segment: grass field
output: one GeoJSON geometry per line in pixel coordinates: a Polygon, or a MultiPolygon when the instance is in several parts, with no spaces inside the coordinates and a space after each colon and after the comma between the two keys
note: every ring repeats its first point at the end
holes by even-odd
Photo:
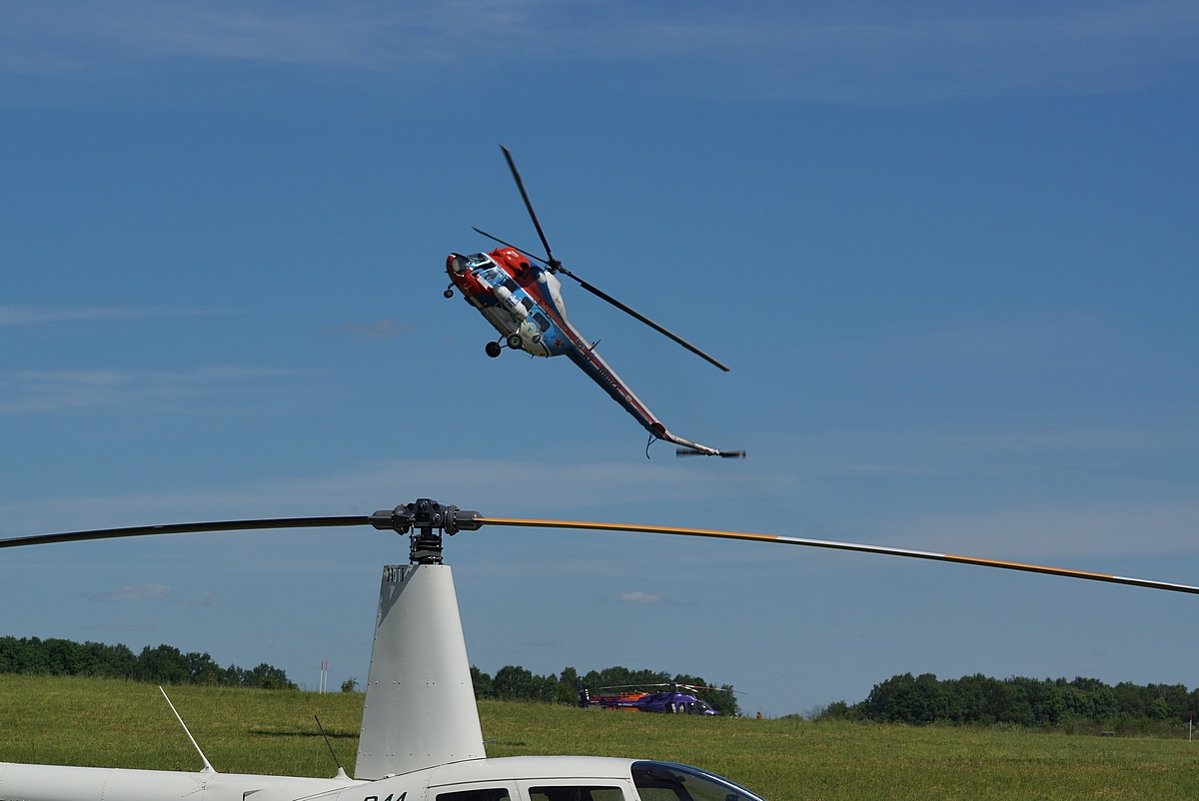
{"type": "MultiPolygon", "coordinates": [[[[986,800],[1118,799],[1199,799],[1199,742],[1145,738],[1098,738],[970,728],[881,726],[865,724],[664,716],[517,703],[483,702],[479,707],[489,757],[529,754],[588,754],[668,759],[698,765],[734,779],[773,801],[808,799],[986,800]]],[[[189,770],[199,769],[198,760],[155,686],[108,680],[47,678],[0,675],[0,761],[189,770]]],[[[330,777],[336,770],[312,719],[318,714],[346,771],[352,774],[363,696],[175,686],[167,691],[217,771],[330,777]]]]}

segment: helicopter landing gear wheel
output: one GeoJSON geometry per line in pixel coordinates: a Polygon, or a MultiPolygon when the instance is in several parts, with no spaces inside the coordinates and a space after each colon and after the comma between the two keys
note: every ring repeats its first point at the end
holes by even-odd
{"type": "Polygon", "coordinates": [[[488,357],[495,358],[501,354],[501,347],[498,342],[491,341],[486,343],[485,350],[488,357]]]}
{"type": "Polygon", "coordinates": [[[443,296],[448,299],[453,297],[454,293],[452,287],[447,287],[443,292],[443,296]]]}
{"type": "Polygon", "coordinates": [[[512,334],[507,336],[507,344],[509,348],[518,350],[521,349],[522,342],[521,337],[517,334],[512,334]]]}

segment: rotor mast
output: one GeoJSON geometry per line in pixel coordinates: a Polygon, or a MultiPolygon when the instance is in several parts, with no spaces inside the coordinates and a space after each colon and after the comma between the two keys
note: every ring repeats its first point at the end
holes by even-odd
{"type": "Polygon", "coordinates": [[[442,563],[442,535],[479,528],[479,515],[422,498],[415,502],[372,514],[368,520],[376,528],[410,534],[410,562],[405,565],[388,565],[383,568],[355,771],[356,779],[375,779],[447,763],[486,757],[451,568],[442,563]]]}

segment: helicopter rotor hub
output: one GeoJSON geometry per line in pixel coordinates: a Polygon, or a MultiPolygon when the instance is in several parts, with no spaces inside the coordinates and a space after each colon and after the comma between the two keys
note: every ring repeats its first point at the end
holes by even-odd
{"type": "Polygon", "coordinates": [[[433,499],[421,498],[414,502],[400,505],[391,510],[378,510],[369,517],[370,525],[379,530],[392,530],[400,534],[410,534],[410,562],[414,564],[442,564],[443,533],[451,536],[462,530],[477,530],[482,526],[479,513],[441,504],[433,499]]]}

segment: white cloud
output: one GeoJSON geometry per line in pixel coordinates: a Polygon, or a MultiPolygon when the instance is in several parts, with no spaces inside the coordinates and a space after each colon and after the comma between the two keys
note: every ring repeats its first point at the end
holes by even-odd
{"type": "Polygon", "coordinates": [[[348,323],[335,329],[336,332],[353,337],[376,340],[393,338],[411,332],[412,328],[411,324],[405,323],[400,323],[390,319],[385,319],[370,323],[356,322],[348,323]]]}
{"type": "Polygon", "coordinates": [[[160,600],[167,597],[171,592],[170,588],[166,585],[154,583],[127,586],[117,590],[97,596],[97,600],[106,601],[123,601],[136,602],[160,600]]]}
{"type": "Polygon", "coordinates": [[[651,604],[672,607],[693,607],[699,605],[693,601],[679,601],[656,594],[647,593],[642,591],[635,591],[622,594],[619,599],[621,603],[642,604],[651,604]]]}
{"type": "Polygon", "coordinates": [[[64,308],[0,305],[0,327],[104,320],[127,320],[148,318],[235,314],[235,310],[216,307],[187,307],[165,306],[130,307],[68,307],[64,308]]]}
{"type": "Polygon", "coordinates": [[[198,367],[190,370],[168,371],[127,370],[102,368],[65,370],[31,370],[0,373],[0,415],[43,413],[94,407],[117,406],[141,403],[149,399],[195,396],[215,387],[241,382],[303,376],[308,372],[298,369],[248,365],[225,364],[198,367]]]}
{"type": "MultiPolygon", "coordinates": [[[[496,516],[618,519],[617,513],[594,514],[595,497],[602,497],[614,510],[638,501],[651,501],[656,508],[666,504],[718,503],[721,498],[740,498],[770,482],[769,477],[748,475],[724,476],[717,485],[697,479],[704,471],[702,465],[647,464],[560,464],[474,459],[395,459],[370,462],[340,472],[304,477],[281,477],[237,484],[96,495],[67,493],[53,497],[30,497],[0,505],[0,537],[13,537],[37,533],[191,521],[367,514],[414,500],[418,494],[496,516]],[[553,493],[529,493],[529,477],[552,469],[556,481],[553,493]],[[464,490],[464,477],[485,477],[486,481],[470,481],[464,490]]],[[[494,542],[513,540],[507,528],[487,526],[479,533],[467,532],[457,536],[494,542]]],[[[635,535],[589,536],[592,543],[615,541],[635,535]]],[[[513,553],[514,571],[530,561],[530,555],[513,553]]],[[[377,542],[368,532],[354,542],[377,542]]],[[[552,569],[578,569],[576,563],[552,569]]],[[[308,554],[294,554],[299,560],[308,554]]]]}
{"type": "Polygon", "coordinates": [[[1194,532],[1199,531],[1199,502],[1098,499],[1069,506],[1042,505],[912,517],[887,524],[886,540],[909,547],[988,558],[1007,558],[1026,561],[1033,559],[1111,559],[1196,553],[1199,548],[1194,532]]]}
{"type": "Polygon", "coordinates": [[[199,4],[184,2],[67,2],[44,7],[33,5],[4,11],[2,17],[9,34],[1,39],[0,66],[9,71],[30,73],[89,69],[104,63],[111,66],[171,62],[254,62],[281,65],[371,68],[405,62],[444,62],[453,60],[457,43],[499,39],[528,22],[522,4],[475,0],[425,3],[383,4],[357,1],[288,3],[264,2],[251,5],[226,0],[199,4]]]}
{"type": "MultiPolygon", "coordinates": [[[[446,66],[464,77],[484,65],[506,62],[632,65],[681,76],[710,92],[734,92],[837,103],[905,104],[990,96],[1079,94],[1118,91],[1193,79],[1199,48],[1199,6],[1183,1],[1062,3],[1013,10],[1005,4],[967,5],[859,3],[816,10],[787,4],[755,4],[751,10],[726,4],[597,6],[589,3],[502,2],[491,0],[393,4],[358,2],[257,3],[103,2],[40,5],[20,4],[0,18],[0,69],[12,72],[96,71],[149,71],[163,66],[191,68],[196,64],[245,63],[374,70],[421,64],[446,66]]],[[[674,80],[652,82],[675,92],[674,80]]]]}

